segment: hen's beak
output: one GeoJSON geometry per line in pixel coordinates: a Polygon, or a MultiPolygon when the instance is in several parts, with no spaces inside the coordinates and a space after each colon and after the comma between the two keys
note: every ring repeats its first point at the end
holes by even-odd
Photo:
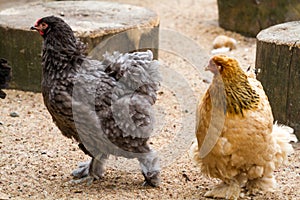
{"type": "Polygon", "coordinates": [[[208,62],[210,63],[208,65],[205,69],[205,71],[210,71],[214,74],[217,74],[218,72],[218,68],[219,68],[212,59],[208,62]]]}
{"type": "Polygon", "coordinates": [[[31,25],[30,30],[36,30],[38,29],[34,26],[32,26],[31,25]]]}
{"type": "Polygon", "coordinates": [[[210,60],[208,65],[205,67],[205,71],[214,71],[216,68],[216,64],[212,61],[214,60],[210,60]]]}

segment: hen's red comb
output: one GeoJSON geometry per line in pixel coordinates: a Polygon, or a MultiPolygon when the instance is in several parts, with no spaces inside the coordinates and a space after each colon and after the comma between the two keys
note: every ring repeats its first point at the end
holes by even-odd
{"type": "Polygon", "coordinates": [[[37,20],[34,26],[38,26],[38,25],[42,18],[41,18],[37,20]]]}

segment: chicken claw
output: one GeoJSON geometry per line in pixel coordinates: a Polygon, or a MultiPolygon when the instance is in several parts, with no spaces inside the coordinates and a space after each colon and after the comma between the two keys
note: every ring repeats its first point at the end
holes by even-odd
{"type": "Polygon", "coordinates": [[[275,178],[271,175],[269,177],[265,176],[266,177],[259,178],[252,180],[251,180],[247,183],[246,187],[250,194],[254,194],[258,193],[262,190],[263,191],[267,191],[271,192],[275,191],[276,186],[276,182],[275,178]]]}
{"type": "Polygon", "coordinates": [[[72,173],[72,177],[73,176],[76,178],[82,178],[88,176],[90,163],[91,163],[91,159],[90,161],[82,162],[78,164],[78,166],[79,168],[74,170],[72,173]]]}
{"type": "Polygon", "coordinates": [[[69,181],[69,183],[74,184],[81,184],[85,182],[86,182],[86,185],[89,186],[92,184],[95,179],[95,178],[91,176],[87,176],[79,179],[76,179],[69,181]]]}
{"type": "Polygon", "coordinates": [[[148,172],[147,175],[143,172],[142,173],[145,179],[144,184],[143,182],[143,186],[148,186],[155,187],[159,186],[160,182],[160,173],[159,171],[155,171],[153,172],[148,172]]]}
{"type": "Polygon", "coordinates": [[[142,173],[145,179],[145,182],[143,183],[143,187],[144,186],[148,185],[154,187],[158,187],[161,181],[160,180],[160,172],[159,159],[154,151],[150,151],[147,156],[146,156],[142,158],[138,158],[142,171],[142,173]]]}
{"type": "Polygon", "coordinates": [[[204,196],[207,197],[215,198],[219,198],[235,200],[239,198],[240,194],[240,188],[239,184],[233,182],[229,184],[223,183],[222,183],[216,186],[210,191],[206,192],[204,196]]]}
{"type": "Polygon", "coordinates": [[[105,165],[107,158],[108,160],[108,155],[104,154],[103,154],[94,158],[90,161],[79,163],[78,168],[72,172],[72,176],[79,179],[72,180],[71,182],[76,184],[80,183],[85,182],[87,181],[87,185],[91,185],[94,180],[98,180],[104,177],[105,171],[105,165]]]}

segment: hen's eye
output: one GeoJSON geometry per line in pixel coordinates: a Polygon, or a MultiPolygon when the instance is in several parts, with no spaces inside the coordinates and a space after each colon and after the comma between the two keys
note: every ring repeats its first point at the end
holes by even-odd
{"type": "Polygon", "coordinates": [[[47,24],[43,22],[42,24],[41,22],[41,27],[44,28],[44,29],[48,27],[48,25],[47,24]]]}

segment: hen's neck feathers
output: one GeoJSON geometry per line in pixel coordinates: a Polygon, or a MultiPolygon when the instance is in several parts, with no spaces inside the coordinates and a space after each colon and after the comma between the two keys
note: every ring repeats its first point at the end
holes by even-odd
{"type": "Polygon", "coordinates": [[[43,68],[44,73],[60,73],[69,67],[68,72],[72,68],[77,67],[76,63],[81,64],[84,58],[83,52],[84,50],[84,46],[81,42],[76,39],[72,30],[66,23],[57,23],[48,31],[47,35],[44,40],[43,55],[43,64],[44,70],[43,68]]]}
{"type": "Polygon", "coordinates": [[[217,99],[212,104],[220,107],[221,105],[224,110],[225,106],[226,101],[226,112],[229,114],[235,114],[243,116],[244,115],[244,111],[253,109],[257,108],[258,104],[260,100],[259,96],[256,92],[251,86],[245,73],[238,67],[233,71],[221,72],[221,74],[216,74],[212,83],[210,87],[210,95],[217,99]]]}

